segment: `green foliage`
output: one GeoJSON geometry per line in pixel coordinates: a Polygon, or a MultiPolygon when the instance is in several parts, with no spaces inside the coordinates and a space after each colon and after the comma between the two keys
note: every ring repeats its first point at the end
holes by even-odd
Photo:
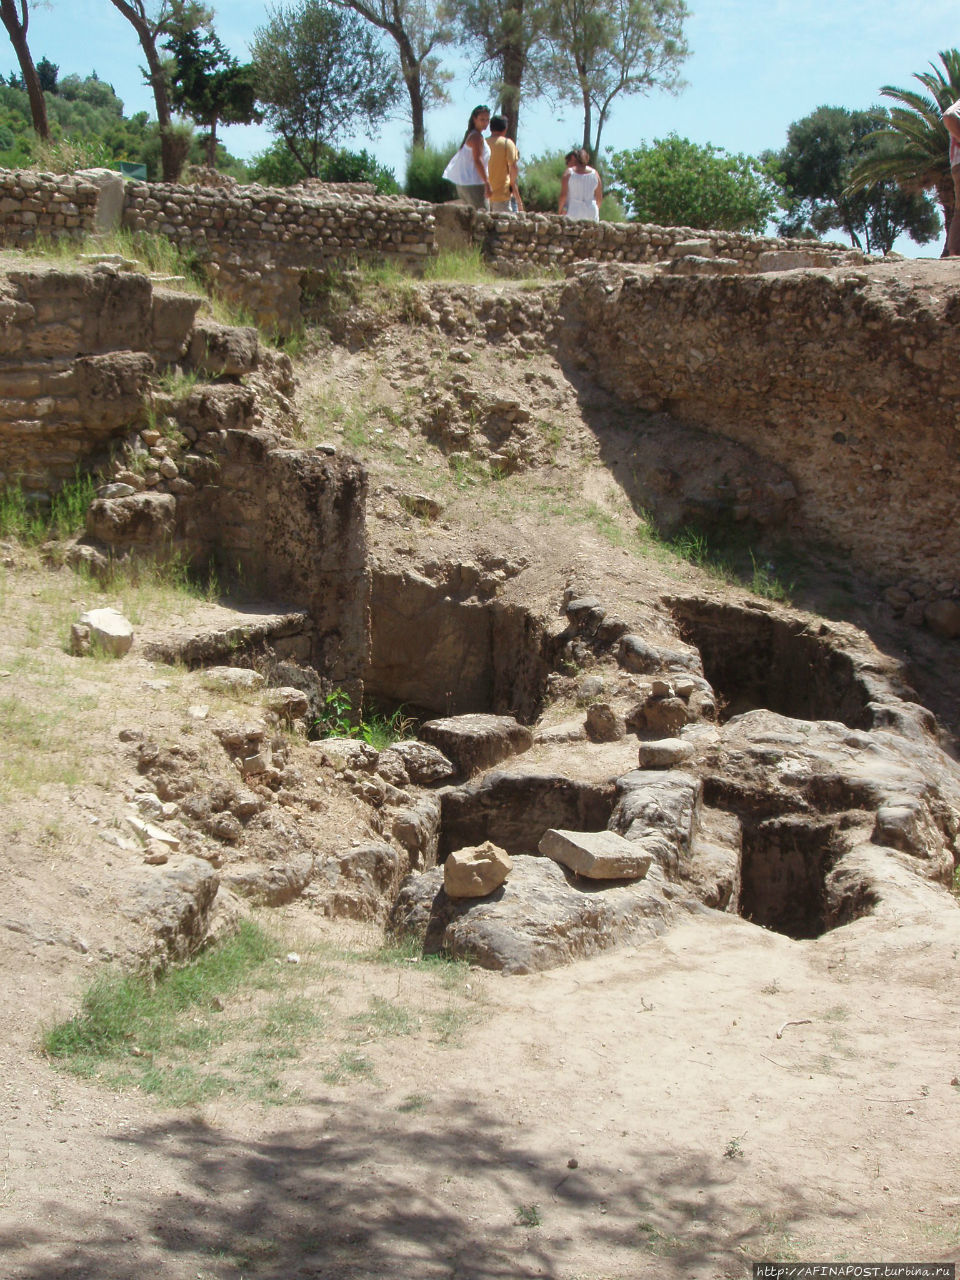
{"type": "Polygon", "coordinates": [[[881,106],[862,112],[823,106],[789,127],[787,145],[775,158],[787,188],[786,216],[779,224],[779,233],[790,236],[823,235],[835,229],[844,231],[856,248],[889,253],[898,235],[905,230],[919,244],[927,243],[939,234],[940,222],[932,202],[920,192],[907,192],[890,179],[854,190],[849,187],[855,167],[887,152],[892,140],[885,133],[889,123],[889,112],[881,106]]]}
{"type": "Polygon", "coordinates": [[[149,1053],[196,1043],[201,1034],[191,1016],[195,1010],[212,1010],[216,999],[232,992],[275,957],[280,948],[253,923],[244,921],[235,937],[153,980],[147,975],[113,974],[96,979],[83,996],[80,1014],[51,1028],[42,1039],[45,1052],[52,1058],[60,1060],[78,1075],[94,1075],[103,1063],[129,1058],[133,1046],[143,1055],[134,1059],[145,1067],[150,1063],[149,1053]]]}
{"type": "Polygon", "coordinates": [[[614,181],[632,219],[660,225],[761,233],[777,206],[781,192],[775,175],[763,161],[740,154],[732,155],[710,144],[699,145],[674,134],[632,150],[613,153],[609,162],[614,181]]]}
{"type": "Polygon", "coordinates": [[[216,131],[218,123],[253,123],[261,118],[255,104],[255,90],[252,66],[240,64],[227,50],[211,28],[194,28],[176,30],[163,45],[173,56],[174,66],[171,72],[171,100],[174,106],[188,115],[195,123],[208,129],[206,158],[211,165],[216,162],[216,131]]]}
{"type": "Polygon", "coordinates": [[[552,0],[548,7],[548,43],[541,60],[539,80],[561,99],[578,105],[583,113],[582,145],[595,157],[599,152],[602,133],[614,101],[620,95],[638,95],[656,89],[675,91],[680,85],[679,69],[689,52],[682,29],[689,10],[682,0],[552,0]]]}
{"type": "Polygon", "coordinates": [[[515,1221],[516,1225],[526,1228],[534,1228],[542,1226],[542,1218],[539,1205],[534,1203],[517,1206],[515,1214],[515,1221]]]}
{"type": "Polygon", "coordinates": [[[307,175],[318,176],[322,155],[340,135],[360,127],[372,135],[399,93],[397,77],[367,24],[352,13],[320,0],[295,0],[290,6],[276,5],[266,26],[255,29],[252,51],[257,92],[270,127],[282,136],[307,175]]]}
{"type": "MultiPolygon", "coordinates": [[[[120,161],[146,164],[150,178],[159,179],[161,142],[159,128],[144,110],[128,117],[123,114],[123,104],[109,84],[93,75],[83,78],[74,74],[60,80],[56,94],[47,94],[47,109],[51,138],[45,142],[34,133],[27,92],[21,87],[0,84],[0,167],[11,168],[37,167],[53,172],[70,172],[90,166],[114,167],[120,161]]],[[[205,160],[200,140],[187,122],[174,127],[182,140],[188,160],[198,164],[205,160]]],[[[218,167],[239,177],[246,173],[243,165],[218,145],[216,157],[218,167]]]]}
{"type": "Polygon", "coordinates": [[[456,193],[454,185],[443,177],[443,172],[450,159],[458,149],[459,143],[452,140],[447,146],[438,148],[429,145],[412,147],[408,153],[403,192],[410,197],[436,203],[442,203],[453,199],[456,193]]]}
{"type": "Polygon", "coordinates": [[[525,207],[529,212],[557,212],[560,197],[562,176],[565,170],[565,151],[560,150],[533,157],[520,166],[520,187],[525,207]]]}
{"type": "Polygon", "coordinates": [[[884,145],[856,164],[851,175],[848,190],[855,193],[879,182],[893,181],[907,191],[935,190],[943,212],[945,225],[949,226],[954,206],[954,193],[949,160],[949,135],[942,121],[942,112],[960,97],[960,50],[950,49],[939,53],[942,69],[931,63],[929,72],[917,73],[913,77],[927,90],[926,94],[889,85],[882,86],[881,94],[899,104],[890,109],[888,125],[883,131],[884,145]]]}
{"type": "Polygon", "coordinates": [[[359,714],[355,715],[351,697],[344,689],[336,688],[326,695],[321,713],[313,724],[314,736],[318,738],[334,737],[360,739],[380,751],[409,736],[416,723],[415,719],[405,714],[402,705],[391,712],[382,711],[375,703],[361,708],[359,714]]]}
{"type": "Polygon", "coordinates": [[[25,493],[20,482],[10,485],[0,493],[0,537],[15,537],[28,544],[36,544],[51,539],[67,537],[83,529],[87,509],[94,496],[96,483],[92,476],[78,472],[72,480],[61,487],[48,502],[42,498],[25,493]]]}

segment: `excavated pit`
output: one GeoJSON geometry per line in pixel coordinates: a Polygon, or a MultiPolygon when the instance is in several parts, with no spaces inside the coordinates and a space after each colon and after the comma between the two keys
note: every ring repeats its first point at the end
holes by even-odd
{"type": "Polygon", "coordinates": [[[798,940],[815,938],[864,913],[870,905],[835,900],[828,891],[828,877],[842,852],[836,827],[827,823],[816,824],[791,816],[776,816],[744,829],[740,867],[740,890],[737,913],[752,923],[798,940]]]}
{"type": "Polygon", "coordinates": [[[719,716],[722,723],[743,712],[764,708],[796,719],[840,721],[851,728],[868,729],[875,723],[868,705],[872,695],[865,686],[849,653],[825,641],[826,627],[811,624],[808,619],[701,599],[673,599],[669,605],[683,637],[700,651],[705,675],[717,693],[719,716]]]}
{"type": "Polygon", "coordinates": [[[549,828],[597,832],[606,829],[616,798],[615,785],[582,782],[553,774],[516,774],[495,770],[476,783],[449,789],[442,793],[438,856],[440,862],[455,850],[491,841],[511,854],[537,854],[540,839],[549,828]]]}
{"type": "Polygon", "coordinates": [[[367,694],[389,705],[401,705],[420,718],[487,712],[513,715],[520,723],[533,723],[541,709],[546,679],[556,664],[555,643],[545,631],[542,621],[521,606],[483,596],[494,590],[474,565],[448,566],[446,579],[438,583],[414,573],[371,572],[370,658],[363,677],[367,694]]]}

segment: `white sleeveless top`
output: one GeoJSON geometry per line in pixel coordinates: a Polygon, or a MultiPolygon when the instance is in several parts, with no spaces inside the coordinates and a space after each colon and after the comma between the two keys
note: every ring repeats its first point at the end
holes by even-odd
{"type": "Polygon", "coordinates": [[[572,219],[599,221],[599,211],[594,198],[598,181],[598,174],[592,169],[587,173],[579,174],[572,170],[568,172],[567,203],[566,216],[572,219]]]}
{"type": "MultiPolygon", "coordinates": [[[[443,173],[443,177],[456,185],[465,186],[477,185],[482,186],[482,181],[479,176],[474,161],[474,153],[465,141],[464,143],[448,164],[443,173]]],[[[487,170],[490,157],[490,149],[485,139],[482,139],[481,160],[485,173],[487,170]]]]}

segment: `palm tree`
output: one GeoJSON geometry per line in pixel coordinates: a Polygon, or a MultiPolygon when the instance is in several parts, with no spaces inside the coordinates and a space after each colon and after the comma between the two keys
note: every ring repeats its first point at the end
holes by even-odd
{"type": "Polygon", "coordinates": [[[912,77],[923,85],[930,96],[916,91],[883,85],[880,93],[902,105],[890,108],[889,125],[869,137],[885,144],[854,168],[846,194],[853,194],[880,182],[892,180],[908,192],[934,189],[942,210],[947,234],[954,211],[954,191],[949,160],[949,135],[942,121],[942,112],[960,98],[960,50],[952,49],[938,53],[944,70],[931,63],[929,72],[917,73],[912,77]]]}

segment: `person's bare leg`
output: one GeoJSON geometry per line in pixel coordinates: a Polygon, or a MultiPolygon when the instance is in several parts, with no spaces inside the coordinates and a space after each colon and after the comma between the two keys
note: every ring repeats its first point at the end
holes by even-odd
{"type": "Polygon", "coordinates": [[[960,256],[960,166],[954,166],[951,170],[953,180],[955,197],[954,204],[954,213],[951,219],[947,241],[947,256],[960,256]]]}

